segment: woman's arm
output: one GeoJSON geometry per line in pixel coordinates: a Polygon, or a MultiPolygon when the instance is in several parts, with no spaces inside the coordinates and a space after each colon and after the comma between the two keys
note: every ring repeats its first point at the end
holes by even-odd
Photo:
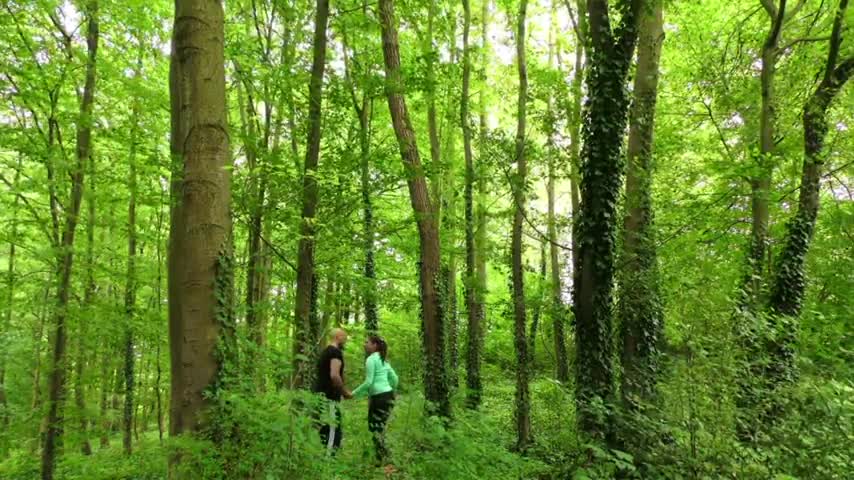
{"type": "Polygon", "coordinates": [[[359,398],[368,395],[375,375],[375,359],[373,354],[366,359],[365,365],[366,377],[364,382],[351,392],[354,398],[359,398]]]}

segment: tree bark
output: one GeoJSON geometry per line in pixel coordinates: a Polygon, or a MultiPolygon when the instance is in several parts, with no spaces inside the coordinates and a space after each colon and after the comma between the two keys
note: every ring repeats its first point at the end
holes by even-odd
{"type": "Polygon", "coordinates": [[[305,386],[318,341],[317,327],[310,320],[312,280],[315,274],[315,229],[318,198],[317,170],[320,156],[322,89],[325,66],[329,7],[329,0],[317,0],[313,49],[313,60],[309,92],[308,134],[303,176],[302,216],[297,267],[297,285],[295,315],[297,334],[295,345],[295,362],[293,386],[298,387],[305,386]]]}
{"type": "MultiPolygon", "coordinates": [[[[557,225],[555,211],[555,204],[556,158],[557,154],[554,141],[555,129],[555,119],[551,111],[553,107],[551,101],[549,105],[550,135],[547,153],[547,212],[549,251],[549,261],[551,274],[550,285],[550,310],[553,328],[555,355],[555,379],[565,385],[569,380],[569,369],[565,334],[566,312],[562,297],[562,284],[560,275],[561,269],[559,259],[557,225]]],[[[571,164],[572,208],[572,215],[577,214],[577,183],[573,176],[576,172],[577,162],[580,119],[577,112],[573,111],[570,126],[570,132],[572,153],[570,160],[571,164]]],[[[581,47],[576,44],[576,69],[573,81],[573,101],[577,101],[577,105],[580,110],[580,95],[581,77],[579,73],[581,54],[581,47]]],[[[549,50],[549,65],[552,65],[553,45],[550,41],[549,50]]],[[[554,23],[550,30],[550,36],[553,35],[554,23]]],[[[543,280],[545,280],[545,266],[543,266],[543,280]]],[[[573,249],[573,258],[577,255],[573,249]]]]}
{"type": "Polygon", "coordinates": [[[397,27],[392,0],[379,0],[379,13],[382,32],[383,52],[386,77],[386,93],[393,126],[406,172],[411,203],[419,235],[419,278],[423,332],[423,345],[426,359],[425,372],[425,398],[429,403],[428,408],[444,417],[449,417],[451,409],[447,381],[444,346],[443,316],[438,288],[441,258],[436,213],[431,201],[424,170],[421,163],[415,136],[406,105],[400,69],[400,60],[397,27]]]}
{"type": "Polygon", "coordinates": [[[621,152],[629,101],[626,80],[637,37],[637,17],[643,0],[625,0],[618,3],[621,19],[615,33],[611,28],[607,0],[589,0],[587,10],[590,29],[588,72],[587,76],[588,96],[582,133],[584,141],[582,150],[581,209],[579,222],[580,258],[574,297],[576,318],[576,399],[580,428],[595,437],[606,434],[606,425],[593,409],[597,403],[610,401],[613,389],[612,344],[613,291],[615,263],[616,207],[621,188],[624,165],[621,152]]]}
{"type": "MultiPolygon", "coordinates": [[[[129,191],[128,214],[128,250],[127,271],[124,300],[125,317],[124,364],[125,396],[123,416],[123,450],[126,456],[132,454],[132,445],[131,428],[133,424],[135,407],[134,398],[135,393],[134,374],[135,365],[134,342],[134,327],[136,311],[136,264],[137,246],[136,217],[137,176],[136,155],[138,127],[136,123],[131,130],[131,141],[129,157],[129,170],[128,183],[129,191]]],[[[138,101],[135,101],[133,118],[137,119],[139,115],[138,101]]],[[[141,69],[142,60],[140,56],[138,67],[138,74],[141,69]]]]}
{"type": "MultiPolygon", "coordinates": [[[[0,322],[0,428],[7,430],[10,423],[10,417],[5,386],[6,358],[8,350],[5,339],[12,326],[16,283],[16,244],[18,240],[17,227],[17,216],[19,204],[19,198],[16,194],[12,207],[9,246],[8,263],[6,279],[6,300],[5,311],[0,322]]],[[[20,180],[23,156],[19,154],[12,190],[17,191],[20,180]]],[[[5,453],[6,443],[0,443],[0,452],[5,453]]]]}
{"type": "MultiPolygon", "coordinates": [[[[91,316],[94,312],[94,299],[96,286],[94,276],[94,245],[95,241],[94,237],[96,205],[95,196],[95,164],[94,155],[90,155],[88,167],[89,171],[89,187],[85,195],[87,206],[87,235],[86,258],[86,284],[84,294],[84,310],[91,316]]],[[[92,451],[87,432],[87,424],[85,400],[85,385],[83,374],[87,348],[86,341],[88,331],[87,318],[80,318],[77,343],[78,357],[75,367],[75,403],[80,416],[79,425],[83,439],[81,443],[81,452],[85,455],[91,455],[92,451]]]]}
{"type": "MultiPolygon", "coordinates": [[[[465,188],[464,192],[465,214],[465,244],[466,266],[464,282],[467,317],[466,367],[467,407],[476,408],[479,404],[481,386],[480,381],[480,346],[482,317],[483,313],[482,303],[478,302],[479,297],[477,277],[477,260],[479,253],[476,249],[475,240],[475,223],[474,190],[476,179],[472,148],[472,136],[469,104],[471,69],[471,53],[469,43],[469,38],[471,23],[471,8],[469,0],[462,0],[464,13],[463,36],[463,64],[462,91],[460,99],[460,118],[464,144],[465,170],[465,188]]],[[[484,0],[485,7],[488,0],[484,0]]]]}
{"type": "Polygon", "coordinates": [[[54,329],[51,370],[49,376],[49,388],[48,411],[45,423],[46,427],[41,462],[41,475],[43,480],[52,480],[54,476],[57,450],[61,447],[61,439],[63,432],[63,408],[66,392],[66,331],[67,309],[70,295],[73,260],[73,246],[84,189],[85,170],[91,151],[92,114],[94,99],[96,76],[96,57],[99,38],[98,7],[97,0],[92,0],[86,4],[87,30],[86,39],[88,54],[86,63],[85,82],[81,99],[76,142],[76,162],[71,173],[71,188],[57,261],[58,269],[57,297],[53,325],[54,329]]]}
{"type": "MultiPolygon", "coordinates": [[[[576,34],[575,59],[571,89],[572,96],[570,109],[569,124],[571,145],[570,150],[570,182],[571,204],[571,259],[573,287],[580,282],[580,243],[579,239],[580,231],[579,225],[580,219],[580,195],[579,188],[581,181],[581,128],[583,121],[582,109],[583,105],[582,85],[584,80],[586,51],[588,36],[586,0],[576,0],[577,22],[574,28],[576,34]]],[[[567,4],[567,8],[571,8],[571,5],[567,4]]]]}
{"type": "Polygon", "coordinates": [[[760,87],[761,95],[759,156],[757,160],[756,172],[750,181],[751,189],[751,201],[752,227],[750,249],[748,256],[748,270],[744,285],[745,303],[744,307],[751,311],[755,309],[767,277],[764,267],[768,244],[768,231],[770,218],[769,207],[769,198],[773,167],[773,158],[776,148],[775,140],[776,128],[776,96],[775,92],[776,66],[779,55],[779,44],[786,13],[786,0],[779,0],[779,8],[768,11],[771,23],[761,51],[762,66],[760,76],[760,87]]]}
{"type": "Polygon", "coordinates": [[[511,179],[514,201],[514,210],[511,253],[512,261],[512,290],[514,313],[514,340],[517,364],[515,404],[515,415],[517,435],[516,448],[521,451],[525,450],[530,442],[530,427],[529,361],[526,339],[526,311],[524,285],[523,248],[522,232],[525,213],[527,164],[525,147],[526,137],[526,121],[528,86],[526,57],[525,53],[527,0],[521,0],[518,11],[516,37],[517,70],[519,80],[517,114],[517,128],[515,142],[515,160],[517,167],[516,177],[511,179]]]}
{"type": "Polygon", "coordinates": [[[651,0],[649,7],[642,9],[639,26],[638,57],[633,91],[634,99],[630,112],[629,136],[626,157],[627,168],[625,189],[626,211],[623,221],[623,256],[621,260],[618,312],[620,319],[622,342],[621,360],[623,369],[621,395],[624,406],[635,408],[654,399],[661,339],[663,332],[663,319],[657,271],[657,257],[653,221],[654,217],[651,194],[653,145],[660,55],[664,38],[661,0],[651,0]]]}
{"type": "MultiPolygon", "coordinates": [[[[209,393],[214,393],[231,353],[227,350],[226,337],[229,333],[230,301],[233,287],[230,282],[232,250],[231,242],[229,144],[226,103],[224,61],[224,17],[221,1],[176,0],[170,71],[171,122],[171,150],[173,158],[171,224],[168,258],[168,293],[171,364],[170,435],[201,435],[212,424],[209,414],[212,405],[209,393]]],[[[174,477],[181,455],[172,455],[170,474],[174,477]]]]}

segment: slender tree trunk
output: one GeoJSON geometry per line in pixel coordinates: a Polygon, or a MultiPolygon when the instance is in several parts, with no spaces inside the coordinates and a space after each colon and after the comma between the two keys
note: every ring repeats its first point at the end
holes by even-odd
{"type": "Polygon", "coordinates": [[[295,374],[293,383],[295,387],[305,386],[318,340],[317,326],[310,319],[311,313],[312,281],[315,274],[315,230],[318,195],[317,172],[320,153],[322,107],[322,88],[325,67],[329,5],[329,0],[317,0],[313,49],[313,60],[311,78],[309,86],[309,108],[307,144],[303,175],[302,222],[301,221],[297,271],[297,285],[295,315],[295,320],[297,327],[297,338],[295,344],[295,374]]]}
{"type": "MultiPolygon", "coordinates": [[[[131,131],[131,142],[129,158],[129,173],[128,182],[129,192],[128,215],[128,250],[127,271],[124,300],[125,316],[124,362],[125,398],[123,416],[123,450],[126,456],[132,454],[132,445],[131,428],[133,424],[133,414],[135,410],[134,396],[135,392],[134,377],[135,362],[134,345],[134,327],[136,311],[136,257],[137,253],[136,212],[137,178],[136,156],[138,125],[134,125],[131,131]]],[[[134,108],[134,119],[138,118],[139,108],[137,103],[134,108]]],[[[141,68],[142,60],[140,56],[139,67],[141,68]]]]}
{"type": "Polygon", "coordinates": [[[58,257],[58,277],[56,307],[53,324],[54,325],[52,359],[49,381],[49,400],[44,443],[42,450],[41,467],[42,480],[52,480],[54,476],[57,451],[61,446],[61,439],[63,432],[63,407],[66,391],[66,329],[67,309],[70,295],[73,260],[73,246],[83,194],[85,171],[87,165],[91,147],[92,113],[94,101],[96,74],[96,57],[99,38],[97,5],[97,0],[92,0],[86,4],[87,30],[86,40],[88,53],[83,94],[81,98],[76,143],[76,163],[72,171],[71,189],[58,257]]]}
{"type": "MultiPolygon", "coordinates": [[[[86,285],[84,293],[84,309],[90,318],[94,311],[94,299],[96,286],[94,276],[94,240],[96,203],[95,198],[95,164],[94,155],[90,155],[88,167],[89,171],[89,188],[85,195],[87,204],[87,236],[86,259],[86,285]]],[[[77,342],[78,360],[75,366],[75,403],[80,416],[79,425],[83,439],[81,446],[81,452],[85,455],[91,455],[92,451],[87,432],[88,419],[86,415],[85,396],[85,384],[83,376],[84,365],[86,360],[87,347],[86,343],[88,328],[88,318],[80,318],[77,342]]]]}
{"type": "Polygon", "coordinates": [[[376,278],[374,254],[374,235],[373,209],[371,197],[370,174],[370,124],[372,115],[373,101],[365,95],[362,100],[362,106],[358,112],[360,127],[359,135],[361,163],[361,190],[363,207],[364,243],[364,275],[367,283],[364,293],[365,327],[368,332],[377,332],[379,327],[376,297],[376,278]]]}
{"type": "Polygon", "coordinates": [[[50,288],[46,288],[43,298],[43,306],[36,319],[36,324],[33,333],[33,341],[35,348],[33,365],[32,382],[31,409],[34,413],[41,409],[42,395],[41,391],[42,351],[44,327],[45,319],[47,315],[47,307],[50,296],[50,288]]]}
{"type": "Polygon", "coordinates": [[[786,0],[769,0],[761,2],[767,11],[770,24],[761,52],[762,65],[760,75],[761,107],[759,121],[759,149],[754,172],[750,180],[751,194],[751,237],[746,259],[746,271],[740,291],[741,296],[738,307],[741,316],[735,324],[736,335],[743,349],[743,370],[737,379],[739,389],[736,399],[737,409],[737,436],[744,441],[754,440],[759,425],[757,409],[766,395],[763,375],[765,369],[763,361],[756,361],[765,354],[764,347],[759,339],[764,334],[755,315],[761,310],[767,279],[765,258],[768,253],[769,201],[775,151],[776,109],[775,81],[776,77],[776,65],[779,54],[778,48],[786,13],[786,0]]]}
{"type": "Polygon", "coordinates": [[[640,13],[638,56],[633,92],[634,99],[630,112],[629,138],[626,155],[627,167],[625,192],[626,206],[623,229],[623,255],[621,261],[619,311],[622,341],[622,401],[626,407],[635,408],[654,399],[661,339],[663,332],[663,314],[661,310],[653,220],[654,216],[651,196],[653,144],[660,54],[664,38],[661,0],[651,0],[651,4],[640,13]]]}
{"type": "Polygon", "coordinates": [[[467,317],[467,346],[466,365],[467,407],[476,408],[479,404],[481,386],[480,381],[480,342],[482,326],[482,303],[478,303],[477,262],[478,255],[483,253],[476,251],[475,238],[475,217],[474,204],[475,168],[473,159],[471,121],[469,117],[469,105],[471,66],[471,53],[469,43],[469,36],[471,24],[471,9],[469,0],[462,0],[464,12],[463,37],[463,67],[462,90],[460,101],[460,118],[464,144],[465,170],[465,188],[464,192],[465,212],[465,244],[466,266],[464,282],[467,317]]]}
{"type": "MultiPolygon", "coordinates": [[[[268,148],[268,134],[259,139],[256,129],[255,101],[251,88],[251,79],[243,79],[247,96],[246,105],[241,107],[242,130],[249,174],[248,186],[250,193],[248,237],[248,255],[245,298],[246,298],[246,322],[250,339],[254,345],[250,350],[245,365],[245,370],[252,379],[257,390],[263,392],[265,388],[265,379],[261,364],[262,352],[266,344],[268,285],[269,272],[266,266],[269,260],[268,250],[262,242],[267,184],[266,164],[258,165],[258,152],[266,153],[268,148]]],[[[265,112],[265,125],[270,124],[270,114],[265,112]]],[[[267,61],[268,49],[263,56],[262,61],[267,61]]]]}
{"type": "MultiPolygon", "coordinates": [[[[16,282],[16,244],[18,240],[17,229],[17,215],[20,198],[16,195],[13,203],[9,242],[8,265],[6,279],[6,300],[5,311],[0,319],[0,427],[7,431],[10,424],[10,417],[5,387],[6,359],[8,348],[5,340],[7,332],[11,330],[14,307],[16,282]]],[[[19,154],[17,162],[16,171],[13,183],[13,190],[17,191],[21,174],[23,156],[19,154]]],[[[5,453],[6,443],[0,443],[0,453],[5,453]]]]}
{"type": "Polygon", "coordinates": [[[769,201],[773,167],[773,158],[776,148],[775,140],[776,130],[776,105],[777,101],[775,91],[776,67],[779,54],[779,45],[786,12],[786,0],[779,0],[779,7],[775,10],[769,10],[770,26],[761,51],[762,64],[760,78],[761,99],[759,153],[757,160],[756,174],[750,179],[752,224],[750,250],[748,254],[748,271],[743,291],[746,296],[744,300],[744,307],[751,311],[756,309],[767,276],[765,272],[765,257],[768,252],[768,231],[770,218],[769,201]]]}
{"type": "MultiPolygon", "coordinates": [[[[158,332],[162,332],[162,268],[163,264],[162,251],[162,242],[163,220],[164,214],[163,207],[165,203],[163,197],[162,189],[161,192],[161,198],[158,207],[156,244],[156,253],[157,271],[155,289],[155,297],[156,305],[155,309],[157,316],[158,332]]],[[[156,346],[155,360],[156,370],[156,375],[154,385],[155,392],[156,410],[158,430],[158,437],[161,444],[162,444],[164,432],[164,418],[162,405],[161,388],[162,373],[161,366],[161,335],[157,335],[155,342],[156,346]]]]}
{"type": "MultiPolygon", "coordinates": [[[[230,304],[233,288],[231,281],[233,252],[231,240],[229,146],[226,103],[224,57],[224,17],[221,1],[176,0],[170,69],[171,125],[171,150],[173,160],[171,222],[168,258],[168,293],[171,364],[170,435],[202,435],[212,423],[208,413],[212,405],[209,393],[214,393],[233,352],[227,342],[230,331],[230,304]]],[[[170,460],[170,476],[175,477],[182,456],[178,452],[170,460]]]]}
{"type": "Polygon", "coordinates": [[[528,88],[527,69],[525,52],[527,0],[521,0],[517,18],[516,43],[517,65],[519,79],[515,157],[517,168],[516,177],[511,180],[515,205],[512,232],[512,288],[515,330],[514,334],[517,364],[516,381],[515,413],[517,436],[516,448],[523,452],[530,443],[530,418],[529,367],[526,338],[526,308],[525,304],[522,231],[525,213],[525,196],[527,169],[527,162],[525,149],[526,137],[526,117],[528,88]]]}
{"type": "MultiPolygon", "coordinates": [[[[549,106],[550,134],[547,152],[547,220],[549,247],[549,261],[551,273],[549,299],[550,310],[553,328],[553,337],[555,352],[555,379],[564,384],[569,381],[569,371],[565,329],[566,317],[566,309],[563,302],[562,295],[561,269],[558,251],[558,237],[555,210],[555,190],[557,154],[555,144],[555,125],[556,119],[552,112],[553,106],[550,101],[549,106]]],[[[571,145],[573,153],[570,159],[571,169],[575,168],[578,152],[578,129],[580,122],[574,111],[570,127],[571,145]]],[[[580,84],[581,80],[578,69],[574,74],[572,89],[578,88],[578,107],[580,110],[580,84]]],[[[573,200],[577,202],[577,183],[570,174],[571,187],[575,190],[573,200]]],[[[552,58],[554,46],[550,40],[549,49],[549,65],[552,65],[552,58]]],[[[545,252],[543,252],[542,277],[545,282],[545,252]]],[[[580,46],[576,45],[576,58],[581,59],[580,46]]],[[[550,31],[550,39],[554,34],[554,22],[552,19],[550,31]]],[[[573,216],[576,212],[577,205],[573,204],[572,211],[573,216]]],[[[555,16],[554,6],[550,15],[555,16]]],[[[572,100],[576,99],[574,90],[572,100]]]]}
{"type": "Polygon", "coordinates": [[[616,207],[622,185],[623,161],[621,150],[629,102],[626,81],[637,38],[637,15],[644,1],[633,0],[620,3],[620,25],[616,26],[617,36],[613,33],[607,0],[588,0],[588,14],[590,39],[588,50],[590,56],[587,75],[588,97],[583,128],[580,230],[578,237],[580,258],[574,297],[576,318],[576,399],[580,428],[593,436],[606,434],[606,425],[592,408],[597,403],[610,401],[613,389],[612,344],[613,293],[615,265],[616,207]]]}
{"type": "MultiPolygon", "coordinates": [[[[580,230],[579,226],[580,214],[580,195],[579,188],[581,181],[581,134],[583,101],[582,86],[584,80],[585,68],[586,46],[589,39],[587,23],[587,11],[586,0],[576,0],[577,23],[573,26],[576,35],[573,77],[570,88],[571,94],[571,103],[569,109],[570,161],[571,226],[571,258],[573,291],[580,280],[580,243],[579,238],[580,230]]],[[[567,9],[572,10],[572,5],[567,1],[567,9]]]]}
{"type": "Polygon", "coordinates": [[[379,0],[379,9],[386,79],[386,92],[391,116],[403,163],[406,170],[411,203],[418,230],[420,250],[419,263],[419,277],[425,360],[425,398],[440,416],[449,417],[451,408],[449,398],[444,352],[443,314],[438,289],[440,270],[440,248],[436,213],[431,201],[424,170],[421,163],[415,136],[406,106],[400,67],[400,60],[397,27],[392,0],[379,0]]]}

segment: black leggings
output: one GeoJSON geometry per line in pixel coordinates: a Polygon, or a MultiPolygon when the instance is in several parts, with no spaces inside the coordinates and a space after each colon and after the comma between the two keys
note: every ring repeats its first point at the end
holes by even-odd
{"type": "Polygon", "coordinates": [[[385,428],[394,404],[394,392],[387,392],[371,396],[369,399],[368,424],[370,433],[371,432],[376,450],[376,456],[378,461],[383,462],[388,454],[385,444],[385,428]]]}

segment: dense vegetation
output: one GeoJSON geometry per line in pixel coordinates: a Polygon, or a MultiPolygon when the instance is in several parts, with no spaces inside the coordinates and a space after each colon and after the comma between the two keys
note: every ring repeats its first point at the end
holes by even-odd
{"type": "Polygon", "coordinates": [[[8,0],[0,10],[0,191],[0,478],[420,479],[537,478],[846,479],[854,475],[854,125],[854,11],[847,0],[495,0],[421,2],[413,0],[174,0],[8,0]],[[356,386],[364,364],[360,344],[368,332],[384,335],[402,384],[387,434],[393,468],[374,467],[363,400],[344,402],[344,447],[329,459],[313,425],[314,396],[309,393],[318,347],[336,325],[350,331],[346,384],[356,386]]]}

